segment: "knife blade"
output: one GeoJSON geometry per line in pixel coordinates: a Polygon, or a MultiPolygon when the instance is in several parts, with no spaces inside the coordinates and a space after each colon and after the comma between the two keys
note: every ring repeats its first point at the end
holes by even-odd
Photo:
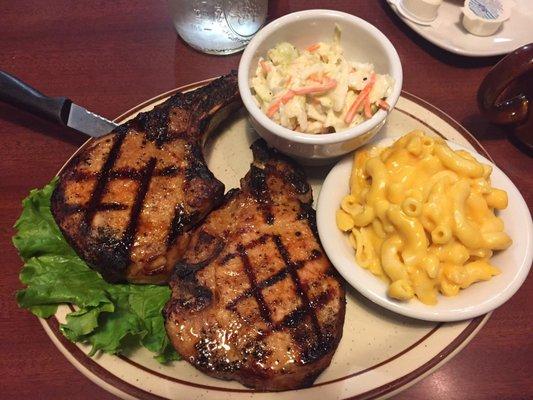
{"type": "Polygon", "coordinates": [[[61,124],[93,137],[100,137],[112,131],[118,125],[74,103],[70,99],[63,97],[49,97],[44,95],[12,75],[0,70],[0,100],[45,119],[61,124]]]}
{"type": "Polygon", "coordinates": [[[84,108],[74,103],[71,103],[66,125],[71,128],[93,137],[99,137],[108,133],[114,129],[117,125],[117,124],[107,119],[87,110],[84,108]]]}

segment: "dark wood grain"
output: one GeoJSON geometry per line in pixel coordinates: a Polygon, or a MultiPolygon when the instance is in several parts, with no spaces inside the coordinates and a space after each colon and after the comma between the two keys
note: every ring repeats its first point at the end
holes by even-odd
{"type": "MultiPolygon", "coordinates": [[[[220,57],[204,55],[191,50],[175,34],[164,1],[116,0],[112,1],[32,0],[0,0],[0,68],[14,74],[49,95],[63,95],[105,116],[112,117],[153,96],[181,85],[225,73],[238,65],[239,55],[220,57]]],[[[46,184],[72,152],[84,141],[83,137],[0,104],[0,132],[2,136],[0,160],[0,250],[3,256],[4,272],[0,278],[0,350],[1,398],[12,399],[38,398],[43,399],[109,399],[114,398],[81,375],[59,352],[51,342],[35,317],[16,307],[13,294],[21,286],[17,276],[21,263],[11,243],[12,226],[20,211],[20,202],[30,189],[46,184]]],[[[478,113],[475,96],[479,83],[498,58],[470,59],[450,54],[430,44],[409,30],[388,8],[384,1],[270,0],[270,18],[301,9],[327,7],[342,10],[362,17],[378,27],[390,38],[400,55],[404,69],[404,88],[445,111],[462,124],[479,139],[497,163],[511,178],[521,191],[530,207],[533,203],[533,161],[508,141],[503,130],[486,122],[478,113]]],[[[516,399],[533,397],[533,386],[529,368],[533,359],[533,325],[531,321],[533,306],[528,293],[533,291],[533,281],[531,277],[513,298],[498,310],[466,349],[445,366],[398,396],[402,399],[516,399]]]]}

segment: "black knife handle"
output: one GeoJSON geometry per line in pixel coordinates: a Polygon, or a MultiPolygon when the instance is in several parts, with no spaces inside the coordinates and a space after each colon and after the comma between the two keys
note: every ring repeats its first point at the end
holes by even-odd
{"type": "Polygon", "coordinates": [[[5,72],[0,71],[0,100],[45,119],[65,125],[67,124],[71,101],[64,97],[49,97],[44,95],[15,77],[5,72]]]}

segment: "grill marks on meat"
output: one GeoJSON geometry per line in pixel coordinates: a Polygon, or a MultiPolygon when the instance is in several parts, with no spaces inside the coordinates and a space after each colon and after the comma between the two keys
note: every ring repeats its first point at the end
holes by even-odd
{"type": "Polygon", "coordinates": [[[177,93],[164,103],[118,127],[110,134],[93,141],[76,155],[60,174],[58,185],[52,196],[52,213],[66,239],[89,265],[97,270],[110,282],[166,283],[172,269],[188,244],[190,230],[223,200],[224,187],[207,168],[202,152],[201,143],[205,135],[232,109],[237,108],[239,101],[236,72],[216,80],[204,87],[188,93],[177,93]]]}
{"type": "Polygon", "coordinates": [[[273,150],[269,150],[263,141],[258,141],[252,145],[255,160],[248,174],[241,182],[241,189],[228,192],[222,205],[208,216],[202,224],[193,231],[189,245],[182,260],[177,264],[170,282],[172,297],[164,310],[167,332],[175,348],[183,357],[200,370],[217,378],[237,380],[247,386],[264,390],[286,390],[309,386],[329,364],[341,337],[345,311],[345,296],[344,291],[318,241],[310,188],[302,172],[288,160],[273,150]]]}

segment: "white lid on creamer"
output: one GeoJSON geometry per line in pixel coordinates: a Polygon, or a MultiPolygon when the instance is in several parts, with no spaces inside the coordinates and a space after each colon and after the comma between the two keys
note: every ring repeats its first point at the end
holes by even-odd
{"type": "Polygon", "coordinates": [[[403,9],[422,22],[430,22],[434,20],[437,16],[438,9],[440,6],[443,0],[400,0],[400,5],[403,9]]]}
{"type": "Polygon", "coordinates": [[[463,20],[462,18],[463,26],[471,33],[480,36],[489,36],[495,33],[504,21],[506,21],[510,16],[511,8],[514,3],[504,0],[466,0],[463,9],[463,20]]]}
{"type": "Polygon", "coordinates": [[[438,10],[443,1],[444,0],[387,0],[388,4],[394,5],[400,15],[409,20],[421,25],[430,25],[436,19],[438,10]]]}

